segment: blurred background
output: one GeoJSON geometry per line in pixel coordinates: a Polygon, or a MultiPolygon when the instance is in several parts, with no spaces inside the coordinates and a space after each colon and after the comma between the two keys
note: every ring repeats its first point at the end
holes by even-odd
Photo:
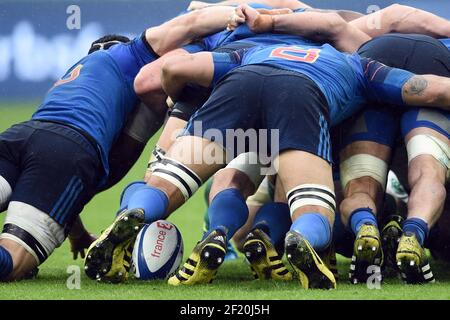
{"type": "MultiPolygon", "coordinates": [[[[28,120],[54,82],[62,76],[66,70],[86,54],[91,42],[108,33],[115,33],[133,36],[139,35],[145,28],[159,24],[183,11],[190,1],[184,0],[91,0],[87,1],[63,0],[0,0],[0,132],[17,123],[28,120]]],[[[75,264],[82,266],[81,260],[73,262],[67,242],[45,263],[40,273],[41,282],[30,282],[30,288],[25,286],[15,290],[3,290],[0,284],[0,298],[33,298],[42,299],[43,292],[51,297],[67,298],[105,298],[140,297],[145,296],[145,287],[141,287],[140,291],[134,288],[136,294],[130,295],[126,288],[115,289],[113,294],[107,287],[96,291],[84,291],[81,297],[64,286],[67,266],[75,264]],[[51,285],[42,291],[41,287],[37,287],[44,282],[51,285]]],[[[150,151],[156,141],[156,135],[149,144],[142,157],[128,175],[114,188],[97,196],[84,209],[82,217],[88,229],[98,235],[110,224],[118,208],[121,191],[129,182],[142,179],[150,151]]],[[[179,227],[184,239],[185,253],[189,254],[192,248],[202,235],[202,222],[206,207],[203,188],[195,194],[194,198],[169,218],[179,227]]],[[[378,0],[303,0],[308,4],[320,8],[349,9],[365,13],[393,4],[396,1],[378,0]]],[[[450,19],[450,0],[410,0],[396,2],[422,8],[450,19]]],[[[251,276],[246,268],[240,268],[243,277],[251,276]]],[[[163,296],[169,289],[158,288],[163,296]]],[[[228,291],[231,298],[235,289],[231,287],[228,291]]],[[[448,297],[448,289],[444,287],[443,291],[448,297]]],[[[3,213],[0,217],[0,226],[4,217],[3,213]]],[[[352,287],[349,296],[355,295],[352,287]]],[[[185,298],[181,290],[180,297],[185,298]]]]}
{"type": "MultiPolygon", "coordinates": [[[[91,42],[107,33],[117,33],[131,36],[138,35],[147,27],[158,24],[172,17],[186,8],[190,1],[184,0],[91,0],[87,1],[45,0],[0,0],[0,106],[11,104],[37,103],[56,79],[65,73],[65,70],[86,54],[91,42]]],[[[315,7],[324,8],[349,9],[365,13],[377,7],[382,8],[395,2],[412,5],[435,13],[450,19],[450,0],[418,0],[398,1],[376,0],[305,0],[305,2],[315,7]]]]}

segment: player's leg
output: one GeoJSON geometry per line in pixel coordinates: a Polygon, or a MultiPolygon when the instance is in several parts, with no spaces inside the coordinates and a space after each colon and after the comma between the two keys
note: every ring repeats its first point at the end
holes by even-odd
{"type": "Polygon", "coordinates": [[[349,275],[351,283],[365,282],[368,276],[367,268],[374,265],[381,267],[383,260],[383,253],[380,232],[377,221],[377,213],[381,210],[384,197],[388,168],[391,156],[391,151],[394,144],[398,126],[396,117],[386,110],[367,109],[358,117],[347,136],[340,157],[340,174],[344,197],[340,205],[340,213],[343,224],[349,228],[355,237],[349,275]]]}
{"type": "MultiPolygon", "coordinates": [[[[169,285],[187,285],[212,282],[226,252],[226,244],[236,231],[245,224],[248,216],[248,209],[245,201],[246,197],[254,192],[255,186],[260,184],[256,180],[261,181],[261,165],[253,152],[253,161],[248,153],[241,156],[244,162],[238,157],[234,163],[230,162],[231,167],[222,171],[223,175],[217,180],[210,193],[210,205],[208,209],[209,221],[210,226],[206,237],[196,246],[181,270],[176,275],[169,279],[169,285]],[[249,175],[240,171],[250,171],[249,175]]],[[[258,127],[260,114],[258,103],[260,88],[265,78],[258,74],[248,72],[243,68],[233,71],[216,87],[207,103],[195,115],[191,120],[187,130],[192,130],[197,120],[203,119],[203,130],[209,128],[219,132],[224,128],[233,129],[238,127],[243,129],[242,136],[238,135],[240,131],[232,132],[233,136],[225,138],[225,129],[222,139],[226,140],[228,149],[234,149],[229,154],[235,154],[247,137],[246,129],[258,127]]],[[[202,132],[195,134],[206,134],[207,130],[202,132]]]]}
{"type": "Polygon", "coordinates": [[[300,284],[306,288],[334,288],[336,284],[335,278],[326,262],[332,248],[331,244],[332,238],[331,232],[336,204],[333,188],[333,181],[331,165],[331,145],[329,132],[328,113],[327,101],[317,86],[308,78],[285,72],[279,69],[264,67],[264,72],[268,74],[265,89],[262,94],[263,109],[266,126],[273,135],[277,131],[279,135],[279,152],[276,160],[278,176],[285,190],[293,223],[285,239],[285,250],[289,260],[300,280],[300,284]],[[283,93],[290,92],[288,97],[283,93]],[[273,108],[278,104],[281,108],[273,108]]]}
{"type": "Polygon", "coordinates": [[[10,252],[14,265],[13,273],[9,280],[16,280],[28,277],[35,272],[37,266],[43,263],[54,250],[61,245],[70,229],[72,223],[81,211],[83,207],[91,198],[105,176],[101,161],[94,145],[89,142],[82,134],[71,128],[51,123],[36,121],[30,121],[15,127],[19,131],[16,133],[17,141],[23,141],[22,146],[18,146],[18,160],[21,170],[13,189],[1,237],[2,245],[15,251],[10,252]]]}
{"type": "Polygon", "coordinates": [[[446,196],[446,190],[445,185],[448,179],[450,166],[449,161],[450,152],[449,127],[450,120],[447,113],[431,110],[418,109],[406,112],[402,119],[402,127],[408,154],[408,178],[411,191],[408,203],[408,215],[403,224],[403,235],[400,241],[396,256],[398,265],[406,282],[412,283],[433,282],[434,278],[424,248],[430,230],[439,219],[444,207],[446,196]]]}
{"type": "MultiPolygon", "coordinates": [[[[255,278],[261,280],[271,279],[284,281],[288,281],[292,279],[292,275],[283,263],[282,258],[284,251],[284,239],[292,223],[284,189],[279,179],[276,180],[275,193],[273,197],[264,196],[267,192],[260,186],[256,194],[246,203],[257,204],[259,209],[251,226],[251,230],[247,234],[243,248],[246,257],[250,264],[255,278]]],[[[269,182],[268,176],[264,181],[269,182]]]]}
{"type": "MultiPolygon", "coordinates": [[[[7,209],[14,188],[20,173],[19,167],[15,160],[19,155],[22,149],[18,137],[19,129],[13,127],[0,135],[0,213],[7,209]]],[[[27,260],[26,265],[30,264],[29,260],[31,260],[31,263],[35,263],[35,259],[30,259],[26,259],[26,251],[21,247],[15,243],[5,240],[0,240],[0,281],[6,281],[10,279],[16,279],[20,278],[21,268],[17,268],[17,262],[14,265],[14,261],[23,261],[27,260]]],[[[34,268],[32,265],[30,269],[34,268]]]]}
{"type": "Polygon", "coordinates": [[[450,264],[450,209],[449,211],[450,198],[447,196],[443,212],[440,218],[434,226],[434,227],[430,229],[430,233],[428,239],[427,244],[433,258],[438,260],[438,261],[447,265],[450,264]]]}

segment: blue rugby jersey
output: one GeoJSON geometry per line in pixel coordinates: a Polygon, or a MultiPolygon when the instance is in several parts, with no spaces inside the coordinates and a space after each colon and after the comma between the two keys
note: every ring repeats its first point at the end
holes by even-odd
{"type": "Polygon", "coordinates": [[[138,37],[126,44],[117,44],[106,50],[98,51],[86,56],[69,69],[67,73],[50,89],[43,102],[34,114],[31,119],[55,121],[68,124],[78,128],[87,133],[97,142],[105,171],[109,173],[108,156],[109,152],[114,142],[120,133],[128,116],[138,103],[138,98],[134,90],[133,81],[141,67],[153,61],[157,58],[148,48],[142,37],[138,37]]]}
{"type": "Polygon", "coordinates": [[[284,45],[258,46],[248,49],[240,50],[230,53],[213,53],[214,65],[214,74],[213,85],[218,83],[222,77],[235,68],[246,65],[267,65],[303,74],[315,82],[324,95],[328,103],[331,124],[336,125],[363,108],[366,102],[371,101],[390,103],[396,105],[403,105],[402,94],[402,86],[414,75],[407,71],[388,67],[374,60],[363,58],[356,54],[346,54],[338,51],[330,45],[306,45],[301,41],[298,45],[284,45]]]}

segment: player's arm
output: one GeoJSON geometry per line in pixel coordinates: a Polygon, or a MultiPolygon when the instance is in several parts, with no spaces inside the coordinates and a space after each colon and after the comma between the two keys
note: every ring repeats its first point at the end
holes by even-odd
{"type": "Polygon", "coordinates": [[[239,7],[245,17],[246,22],[250,29],[257,33],[274,32],[278,33],[295,34],[315,41],[328,42],[339,50],[347,52],[354,52],[364,43],[371,39],[368,35],[346,22],[339,14],[332,12],[319,12],[311,11],[288,14],[274,15],[263,15],[254,9],[246,5],[239,7]]]}
{"type": "Polygon", "coordinates": [[[450,78],[433,75],[414,75],[408,80],[402,88],[402,96],[405,104],[413,106],[427,106],[440,108],[446,110],[450,110],[450,78]]]}
{"type": "MultiPolygon", "coordinates": [[[[312,8],[303,2],[295,0],[258,0],[257,3],[267,5],[276,8],[288,8],[294,10],[300,8],[312,8]]],[[[189,6],[187,10],[194,10],[201,9],[207,7],[221,5],[225,5],[232,6],[244,4],[254,3],[254,0],[226,0],[228,1],[223,1],[216,3],[211,3],[200,1],[192,1],[189,6]]]]}
{"type": "Polygon", "coordinates": [[[371,59],[361,58],[361,64],[367,86],[367,93],[371,100],[378,103],[385,103],[393,105],[416,106],[441,108],[439,109],[450,110],[450,78],[433,75],[417,75],[405,70],[389,67],[377,61],[371,59]]]}
{"type": "Polygon", "coordinates": [[[360,30],[373,37],[379,36],[388,33],[396,32],[397,33],[415,33],[428,35],[435,38],[446,38],[450,37],[450,21],[426,11],[403,5],[395,4],[365,16],[351,22],[351,24],[360,30]]]}
{"type": "MultiPolygon", "coordinates": [[[[229,22],[230,18],[234,16],[234,7],[226,6],[216,6],[214,7],[209,7],[199,10],[193,11],[187,14],[179,16],[159,26],[147,29],[145,35],[148,42],[154,51],[160,56],[170,51],[188,44],[199,38],[224,30],[229,22]]],[[[234,17],[238,20],[242,18],[234,17]]]]}
{"type": "Polygon", "coordinates": [[[219,53],[203,52],[174,57],[166,61],[163,66],[161,80],[163,88],[166,93],[174,102],[179,100],[181,93],[188,83],[195,84],[204,87],[209,87],[219,80],[224,75],[229,71],[239,65],[241,61],[241,54],[237,51],[232,53],[219,53]]]}

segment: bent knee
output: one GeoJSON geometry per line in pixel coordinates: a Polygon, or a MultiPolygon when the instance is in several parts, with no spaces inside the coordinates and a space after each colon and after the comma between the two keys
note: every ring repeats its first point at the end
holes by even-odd
{"type": "Polygon", "coordinates": [[[214,176],[210,194],[209,196],[211,200],[221,191],[232,188],[240,190],[243,195],[245,195],[245,198],[253,193],[255,189],[255,187],[252,182],[248,175],[244,172],[234,168],[225,168],[218,171],[214,176]]]}

